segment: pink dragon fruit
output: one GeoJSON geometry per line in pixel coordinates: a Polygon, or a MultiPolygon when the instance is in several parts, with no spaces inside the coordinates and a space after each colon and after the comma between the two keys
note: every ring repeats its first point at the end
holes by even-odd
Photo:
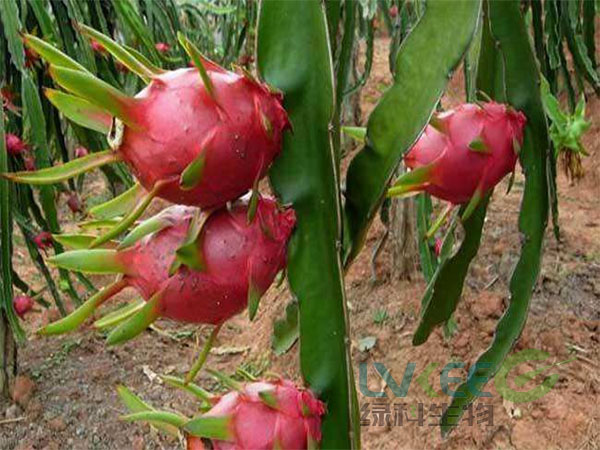
{"type": "Polygon", "coordinates": [[[13,307],[17,315],[22,319],[24,318],[25,314],[29,312],[33,308],[34,302],[33,298],[29,296],[25,295],[18,295],[13,298],[13,307]]]}
{"type": "MultiPolygon", "coordinates": [[[[110,162],[125,161],[146,190],[171,202],[205,208],[219,207],[245,193],[261,179],[280,150],[283,132],[290,126],[280,93],[274,92],[246,72],[240,74],[228,71],[201,56],[189,41],[181,37],[182,43],[193,59],[195,67],[169,71],[143,66],[143,62],[132,63],[130,59],[120,61],[148,81],[148,85],[132,99],[90,75],[70,66],[51,65],[50,71],[56,83],[73,92],[76,96],[53,90],[46,90],[48,98],[70,118],[94,129],[108,131],[112,152],[99,152],[89,156],[89,166],[78,161],[55,167],[56,173],[46,170],[37,178],[35,174],[5,174],[8,178],[21,182],[42,184],[56,181],[58,173],[65,179],[110,162]],[[74,111],[74,104],[87,105],[74,111]]],[[[81,31],[101,44],[110,53],[119,45],[91,28],[80,25],[81,31]]],[[[27,34],[23,40],[43,57],[48,57],[47,44],[27,34]]]]}
{"type": "MultiPolygon", "coordinates": [[[[230,392],[221,397],[209,411],[198,419],[193,419],[184,428],[193,436],[194,424],[206,418],[222,418],[226,426],[227,439],[220,440],[210,439],[211,448],[215,450],[284,449],[297,449],[318,448],[321,438],[321,419],[325,412],[325,405],[308,390],[299,389],[290,381],[284,379],[273,382],[260,381],[244,385],[237,391],[230,392]]],[[[191,436],[188,440],[201,449],[191,436]]]]}
{"type": "Polygon", "coordinates": [[[106,164],[124,160],[147,193],[129,211],[119,224],[90,245],[96,247],[119,235],[139,218],[153,197],[160,197],[173,203],[208,208],[218,208],[256,187],[281,149],[283,132],[291,126],[282,104],[282,96],[244,70],[239,73],[230,72],[203,57],[190,41],[180,34],[180,42],[192,59],[195,67],[168,71],[152,66],[111,39],[84,25],[79,25],[81,32],[98,43],[149,84],[132,99],[94,76],[76,62],[63,55],[57,60],[57,49],[48,50],[48,44],[31,35],[24,35],[24,42],[52,63],[49,70],[56,83],[75,95],[50,89],[45,90],[49,100],[70,119],[84,126],[107,133],[110,149],[44,171],[9,173],[2,176],[17,182],[36,184],[54,184],[106,164]]]}
{"type": "Polygon", "coordinates": [[[14,134],[10,133],[5,133],[5,143],[8,154],[15,156],[19,155],[28,150],[28,145],[18,136],[14,134]]]}
{"type": "Polygon", "coordinates": [[[83,146],[79,146],[75,148],[74,153],[75,158],[81,158],[89,155],[89,152],[87,148],[83,146]]]}
{"type": "MultiPolygon", "coordinates": [[[[49,261],[64,268],[95,273],[124,273],[123,277],[90,299],[70,316],[45,328],[42,332],[52,334],[69,331],[84,321],[97,306],[126,287],[132,286],[147,300],[146,307],[138,313],[146,318],[145,325],[134,334],[140,332],[159,316],[183,322],[212,324],[219,325],[248,306],[252,317],[256,310],[260,297],[269,287],[277,273],[285,267],[287,242],[295,223],[294,210],[280,210],[272,199],[259,199],[253,221],[248,222],[249,205],[239,200],[229,208],[222,208],[209,214],[199,215],[198,209],[180,206],[169,208],[132,231],[129,238],[125,239],[118,250],[77,250],[60,254],[49,261]],[[140,232],[145,230],[153,231],[141,238],[140,232]]],[[[125,332],[118,327],[109,338],[109,343],[121,342],[125,332]]],[[[127,322],[121,325],[128,331],[127,322]]]]}
{"type": "Polygon", "coordinates": [[[170,50],[171,46],[168,44],[164,42],[159,42],[155,44],[155,46],[156,50],[161,53],[166,53],[170,50]]]}
{"type": "Polygon", "coordinates": [[[396,18],[398,14],[398,6],[395,4],[391,6],[388,11],[391,18],[396,18]]]}
{"type": "Polygon", "coordinates": [[[527,120],[523,114],[505,105],[492,102],[480,104],[465,104],[437,116],[425,129],[424,133],[404,158],[406,164],[412,171],[400,177],[390,190],[389,195],[400,195],[417,191],[425,191],[436,197],[457,204],[466,203],[473,199],[478,201],[506,175],[514,170],[519,150],[523,140],[523,131],[527,120]]]}
{"type": "Polygon", "coordinates": [[[42,231],[36,235],[33,239],[33,241],[36,245],[38,249],[45,252],[49,248],[53,247],[53,238],[51,233],[46,231],[42,231]]]}

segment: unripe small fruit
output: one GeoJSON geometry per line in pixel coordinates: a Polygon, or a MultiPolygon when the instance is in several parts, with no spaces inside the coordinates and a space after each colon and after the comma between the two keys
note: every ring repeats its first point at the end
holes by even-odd
{"type": "Polygon", "coordinates": [[[79,146],[75,148],[74,152],[75,158],[80,158],[88,155],[89,153],[90,152],[86,148],[82,146],[79,146]]]}
{"type": "Polygon", "coordinates": [[[167,53],[170,49],[171,48],[169,44],[163,42],[159,42],[155,44],[155,46],[156,50],[161,53],[167,53]]]}
{"type": "Polygon", "coordinates": [[[51,233],[46,231],[42,231],[35,236],[33,240],[39,250],[44,251],[53,246],[53,238],[51,233]]]}
{"type": "Polygon", "coordinates": [[[8,154],[15,156],[21,154],[29,148],[27,144],[18,136],[12,133],[6,133],[5,137],[5,141],[6,147],[8,154]]]}
{"type": "Polygon", "coordinates": [[[13,298],[13,307],[17,315],[22,319],[24,318],[25,314],[31,310],[34,304],[34,301],[32,297],[25,295],[18,295],[13,298]]]}

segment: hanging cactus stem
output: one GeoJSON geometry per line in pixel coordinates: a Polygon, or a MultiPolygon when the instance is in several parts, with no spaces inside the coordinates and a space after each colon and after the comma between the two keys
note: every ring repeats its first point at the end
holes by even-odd
{"type": "Polygon", "coordinates": [[[91,170],[107,164],[117,162],[121,160],[120,155],[110,150],[94,153],[84,157],[73,160],[61,165],[46,168],[33,172],[27,171],[11,173],[3,173],[2,177],[6,178],[14,182],[38,185],[47,185],[62,182],[91,170]]]}
{"type": "Polygon", "coordinates": [[[437,218],[430,228],[426,233],[424,237],[425,240],[429,240],[440,228],[444,224],[451,213],[456,206],[452,204],[448,204],[437,218]]]}
{"type": "Polygon", "coordinates": [[[58,321],[48,325],[38,330],[38,334],[47,335],[62,334],[73,330],[80,326],[87,318],[91,316],[100,305],[118,293],[128,286],[127,280],[122,279],[106,287],[91,297],[82,305],[66,317],[58,321]]]}
{"type": "Polygon", "coordinates": [[[152,190],[138,203],[134,209],[115,226],[103,235],[94,240],[90,246],[90,248],[95,248],[118,236],[124,232],[135,223],[135,222],[144,212],[150,204],[153,199],[159,194],[165,183],[163,182],[158,182],[152,190]]]}
{"type": "Polygon", "coordinates": [[[210,335],[204,344],[201,350],[192,367],[185,377],[184,384],[186,386],[194,380],[196,376],[203,366],[212,347],[216,338],[221,330],[222,324],[218,324],[212,331],[210,335]]]}
{"type": "Polygon", "coordinates": [[[121,344],[132,339],[147,329],[160,315],[160,310],[159,306],[163,296],[163,291],[159,291],[138,311],[125,322],[120,324],[118,327],[109,334],[106,341],[109,346],[121,344]]]}

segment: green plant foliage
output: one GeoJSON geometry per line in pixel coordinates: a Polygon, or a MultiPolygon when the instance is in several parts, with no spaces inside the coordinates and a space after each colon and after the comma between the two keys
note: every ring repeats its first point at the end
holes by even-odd
{"type": "Polygon", "coordinates": [[[330,140],[329,125],[334,113],[334,96],[333,73],[325,15],[320,1],[286,2],[266,0],[262,3],[258,29],[258,70],[266,81],[284,93],[284,105],[289,115],[294,132],[285,136],[282,153],[271,168],[270,177],[273,187],[284,203],[292,204],[298,217],[297,228],[288,246],[288,280],[292,292],[299,300],[300,322],[300,365],[305,380],[328,406],[328,413],[324,420],[322,448],[351,448],[359,446],[359,428],[352,372],[346,338],[347,332],[344,291],[339,250],[341,235],[340,202],[336,154],[330,140]]]}
{"type": "Polygon", "coordinates": [[[467,48],[474,33],[480,10],[480,2],[476,1],[454,3],[442,0],[431,0],[428,4],[425,14],[405,41],[397,57],[394,84],[382,97],[369,118],[367,132],[367,144],[352,161],[348,170],[346,186],[344,249],[344,261],[347,266],[362,248],[365,234],[383,199],[391,178],[403,155],[415,141],[428,122],[446,86],[449,76],[460,61],[467,48]],[[432,47],[431,42],[440,43],[432,47]]]}
{"type": "Polygon", "coordinates": [[[525,113],[528,121],[519,158],[526,177],[519,222],[519,230],[523,236],[520,256],[510,281],[510,305],[498,323],[492,344],[478,359],[466,382],[459,386],[448,409],[442,419],[442,434],[446,435],[457,425],[466,406],[475,400],[472,388],[480,389],[498,370],[519,336],[525,324],[529,303],[540,268],[543,239],[548,217],[548,188],[546,174],[546,163],[550,150],[547,132],[547,126],[538,87],[539,73],[531,47],[527,30],[516,0],[498,2],[489,1],[489,17],[484,26],[489,27],[494,49],[490,53],[496,52],[497,60],[504,61],[504,82],[495,87],[504,86],[506,99],[512,106],[525,113]]]}

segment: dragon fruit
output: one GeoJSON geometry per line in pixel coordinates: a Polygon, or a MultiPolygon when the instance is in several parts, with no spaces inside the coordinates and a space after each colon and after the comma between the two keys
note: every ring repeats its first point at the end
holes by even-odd
{"type": "Polygon", "coordinates": [[[161,53],[166,53],[170,50],[171,46],[168,44],[163,42],[159,42],[155,44],[155,46],[156,50],[161,53]]]}
{"type": "MultiPolygon", "coordinates": [[[[274,382],[259,381],[244,385],[239,391],[233,391],[223,395],[212,408],[200,418],[222,418],[226,426],[227,439],[217,440],[211,438],[210,443],[214,450],[277,449],[298,449],[317,448],[321,438],[321,418],[325,413],[325,405],[309,391],[297,388],[290,380],[279,380],[274,382]]],[[[194,426],[198,419],[193,419],[184,427],[193,435],[194,426]]]]}
{"type": "Polygon", "coordinates": [[[470,202],[474,205],[506,175],[514,170],[523,137],[523,131],[527,120],[524,115],[508,106],[493,102],[478,104],[463,104],[434,118],[417,142],[406,155],[404,159],[406,166],[412,170],[399,178],[389,192],[390,197],[418,191],[425,191],[438,198],[457,204],[470,202]]]}
{"type": "Polygon", "coordinates": [[[126,287],[134,287],[148,303],[131,320],[120,325],[109,337],[109,343],[118,343],[142,331],[159,316],[182,322],[199,323],[219,325],[248,306],[253,317],[261,296],[269,287],[277,273],[285,267],[287,241],[295,224],[294,210],[280,210],[274,200],[263,198],[258,201],[253,219],[248,221],[250,205],[241,200],[226,208],[222,208],[211,213],[202,213],[196,208],[177,206],[170,207],[157,216],[144,222],[127,236],[118,249],[76,250],[55,256],[50,262],[60,267],[91,273],[123,273],[121,278],[91,298],[70,316],[46,327],[42,332],[48,334],[62,333],[73,329],[85,320],[100,304],[126,287]],[[143,326],[131,333],[131,325],[136,327],[143,322],[143,326]]]}
{"type": "Polygon", "coordinates": [[[18,295],[13,298],[13,307],[16,314],[22,319],[24,318],[25,314],[29,312],[33,308],[34,302],[33,298],[27,295],[18,295]]]}
{"type": "Polygon", "coordinates": [[[74,153],[75,158],[81,158],[89,155],[89,152],[87,148],[83,146],[79,146],[75,148],[74,153]]]}
{"type": "Polygon", "coordinates": [[[53,247],[53,238],[51,233],[46,231],[42,231],[36,235],[33,239],[33,241],[36,245],[38,249],[45,252],[49,248],[53,247]]]}
{"type": "Polygon", "coordinates": [[[193,60],[195,67],[166,71],[149,65],[111,39],[81,24],[82,33],[95,40],[149,84],[133,98],[96,78],[80,65],[45,42],[31,35],[25,35],[24,42],[51,63],[50,72],[56,83],[76,95],[50,89],[45,90],[49,100],[73,121],[96,130],[107,132],[111,148],[44,171],[3,174],[8,178],[19,182],[37,184],[53,184],[108,163],[124,161],[148,193],[140,208],[134,208],[115,232],[96,246],[117,235],[130,225],[142,214],[150,199],[157,196],[174,203],[205,208],[218,208],[242,195],[257,184],[281,149],[283,131],[290,127],[287,115],[282,106],[282,96],[246,72],[236,73],[228,71],[203,57],[190,41],[180,34],[181,43],[193,60]]]}
{"type": "Polygon", "coordinates": [[[28,145],[18,136],[14,134],[10,133],[6,133],[5,138],[5,143],[8,154],[15,156],[19,155],[28,150],[28,145]]]}
{"type": "MultiPolygon", "coordinates": [[[[174,427],[181,429],[186,436],[188,450],[212,449],[217,450],[244,450],[301,449],[318,448],[321,440],[321,422],[326,410],[325,404],[318,399],[311,391],[297,387],[293,382],[284,379],[252,381],[244,384],[235,381],[225,375],[215,371],[209,371],[221,382],[231,388],[231,391],[221,396],[215,396],[194,385],[194,392],[201,392],[205,413],[190,419],[180,414],[152,409],[151,412],[131,408],[131,413],[121,418],[130,421],[149,421],[155,425],[162,426],[165,432],[174,427]]],[[[119,395],[130,409],[134,399],[137,404],[143,401],[123,387],[119,387],[119,395]]],[[[162,379],[168,384],[181,388],[183,383],[177,378],[169,376],[162,379]]]]}

